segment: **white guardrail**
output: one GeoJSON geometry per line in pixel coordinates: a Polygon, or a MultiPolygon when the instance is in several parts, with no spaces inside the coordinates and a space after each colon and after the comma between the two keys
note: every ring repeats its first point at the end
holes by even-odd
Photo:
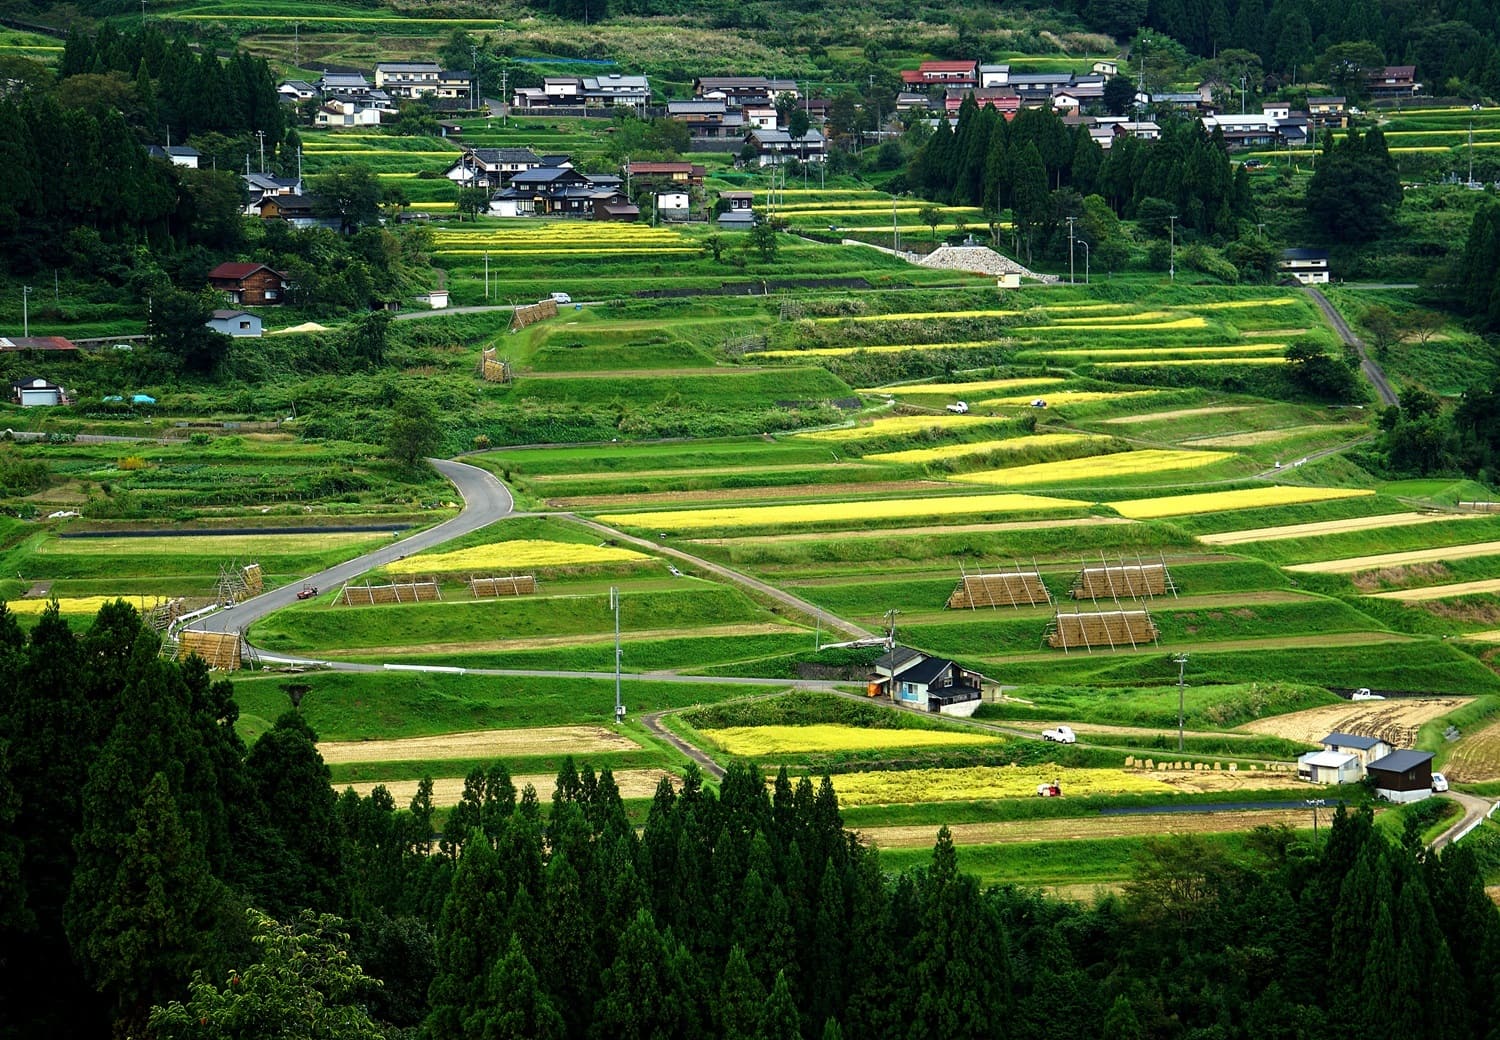
{"type": "Polygon", "coordinates": [[[1493,804],[1485,815],[1475,820],[1452,838],[1450,843],[1456,843],[1458,842],[1487,820],[1493,817],[1497,809],[1500,809],[1500,800],[1493,804]]]}

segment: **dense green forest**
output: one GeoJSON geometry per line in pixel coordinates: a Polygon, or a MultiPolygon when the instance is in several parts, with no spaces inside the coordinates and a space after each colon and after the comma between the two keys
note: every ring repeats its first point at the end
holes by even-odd
{"type": "Polygon", "coordinates": [[[1240,866],[1199,840],[1151,841],[1124,895],[1084,908],[1006,887],[983,890],[961,871],[946,831],[938,833],[931,866],[893,877],[843,824],[831,786],[733,766],[715,795],[691,769],[676,788],[663,781],[640,833],[631,826],[610,773],[564,765],[547,804],[530,787],[519,793],[502,767],[470,774],[464,798],[435,837],[429,784],[403,809],[385,793],[335,795],[307,724],[289,712],[248,751],[236,735],[233,684],[212,680],[200,661],[166,662],[133,608],[115,603],[79,634],[51,612],[28,635],[0,612],[0,1036],[321,1037],[545,1038],[810,1037],[1214,1038],[1316,1036],[1336,1026],[1375,1036],[1500,1037],[1500,924],[1466,848],[1428,855],[1412,829],[1395,844],[1376,831],[1367,812],[1340,816],[1319,846],[1275,829],[1256,834],[1257,862],[1240,866]]]}

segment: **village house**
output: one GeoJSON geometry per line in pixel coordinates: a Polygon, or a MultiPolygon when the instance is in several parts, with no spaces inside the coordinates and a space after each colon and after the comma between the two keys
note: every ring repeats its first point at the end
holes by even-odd
{"type": "Polygon", "coordinates": [[[705,166],[684,162],[658,161],[633,161],[628,164],[625,171],[633,178],[644,179],[649,182],[664,181],[695,186],[702,186],[706,173],[705,166]]]}
{"type": "Polygon", "coordinates": [[[471,72],[466,70],[444,70],[439,72],[436,95],[440,100],[474,101],[474,80],[471,72]]]}
{"type": "Polygon", "coordinates": [[[976,87],[981,86],[977,61],[928,61],[923,63],[915,70],[902,70],[901,77],[903,82],[907,87],[960,86],[976,87]]]}
{"type": "Polygon", "coordinates": [[[1422,85],[1415,81],[1415,67],[1411,65],[1389,66],[1369,72],[1367,76],[1367,87],[1372,97],[1380,99],[1413,97],[1419,93],[1422,85]]]}
{"type": "Polygon", "coordinates": [[[257,338],[263,335],[263,322],[259,316],[240,310],[221,309],[213,311],[210,320],[204,324],[215,331],[237,338],[257,338]]]}
{"type": "Polygon", "coordinates": [[[1344,129],[1347,125],[1347,119],[1345,98],[1341,96],[1309,96],[1307,100],[1309,127],[1314,132],[1327,128],[1344,129]]]}
{"type": "Polygon", "coordinates": [[[543,161],[528,148],[476,148],[466,147],[462,156],[444,173],[448,179],[462,185],[495,189],[507,186],[514,175],[541,166],[543,161]]]}
{"type": "MultiPolygon", "coordinates": [[[[273,270],[264,264],[227,262],[216,266],[208,275],[209,284],[213,289],[224,292],[229,303],[240,306],[264,306],[280,304],[287,286],[286,275],[273,270]]],[[[300,200],[306,196],[295,196],[300,200]]]]}
{"type": "Polygon", "coordinates": [[[578,77],[546,76],[541,88],[520,88],[513,92],[513,106],[525,110],[557,108],[600,108],[614,106],[642,107],[649,103],[652,94],[648,78],[643,76],[612,73],[605,76],[578,77]]]}
{"type": "Polygon", "coordinates": [[[1161,136],[1161,127],[1153,121],[1133,121],[1125,120],[1110,124],[1116,137],[1130,136],[1145,140],[1158,140],[1161,136]]]}
{"type": "Polygon", "coordinates": [[[1009,120],[1020,109],[1021,99],[1014,89],[1007,86],[984,88],[948,88],[945,92],[944,109],[949,116],[957,115],[965,98],[972,97],[980,108],[991,107],[999,111],[1009,120]]]}
{"type": "Polygon", "coordinates": [[[567,165],[551,165],[534,168],[513,175],[508,186],[493,194],[489,207],[491,215],[503,217],[558,216],[604,220],[636,220],[640,211],[625,195],[621,188],[620,178],[608,175],[587,175],[567,165]]]}
{"type": "Polygon", "coordinates": [[[259,215],[259,205],[266,197],[302,195],[302,184],[298,178],[284,178],[266,174],[254,173],[245,173],[241,178],[247,200],[247,204],[243,211],[245,215],[259,215]]]}
{"type": "Polygon", "coordinates": [[[1334,732],[1321,739],[1322,750],[1305,754],[1298,759],[1298,771],[1301,778],[1315,783],[1338,784],[1357,781],[1363,778],[1370,763],[1389,755],[1394,749],[1381,738],[1334,732]]]}
{"type": "Polygon", "coordinates": [[[147,153],[153,158],[164,159],[176,166],[192,169],[198,169],[201,153],[196,149],[186,146],[179,145],[175,146],[171,145],[163,146],[153,144],[147,147],[147,153]]]}
{"type": "Polygon", "coordinates": [[[794,100],[800,98],[801,94],[795,81],[786,79],[772,79],[762,76],[711,76],[694,79],[694,98],[701,100],[722,100],[732,110],[741,109],[747,105],[769,103],[774,105],[776,99],[784,95],[794,100]]]}
{"type": "Polygon", "coordinates": [[[318,88],[315,84],[299,80],[290,80],[278,85],[278,96],[283,102],[296,103],[317,98],[319,94],[318,88]]]}
{"type": "Polygon", "coordinates": [[[934,712],[963,715],[971,715],[982,699],[982,675],[962,668],[949,659],[929,656],[911,648],[897,645],[876,661],[868,686],[869,696],[885,696],[900,704],[934,712]]]}
{"type": "Polygon", "coordinates": [[[441,68],[437,63],[417,62],[381,62],[374,67],[374,86],[397,98],[414,99],[437,93],[441,68]]]}
{"type": "Polygon", "coordinates": [[[684,187],[656,191],[653,196],[655,216],[659,220],[675,222],[689,220],[691,212],[691,195],[684,187]]]}
{"type": "Polygon", "coordinates": [[[1278,269],[1304,285],[1325,284],[1330,281],[1329,260],[1327,250],[1307,248],[1291,248],[1282,251],[1278,263],[1278,269]]]}
{"type": "Polygon", "coordinates": [[[985,88],[1001,87],[1009,85],[1010,64],[980,64],[979,69],[979,88],[985,88]]]}
{"type": "Polygon", "coordinates": [[[336,94],[355,97],[368,95],[373,87],[362,73],[332,73],[325,70],[324,74],[315,84],[318,96],[328,96],[336,94]]]}
{"type": "Polygon", "coordinates": [[[667,106],[667,117],[687,125],[691,139],[713,141],[742,139],[745,126],[745,118],[742,110],[729,108],[728,102],[721,98],[684,101],[670,101],[667,106]]]}
{"type": "Polygon", "coordinates": [[[744,140],[756,150],[756,161],[761,167],[779,165],[793,158],[808,161],[822,161],[825,149],[825,140],[821,132],[811,128],[801,138],[793,138],[787,131],[755,129],[747,133],[744,140]]]}
{"type": "Polygon", "coordinates": [[[298,229],[321,227],[337,230],[341,229],[341,220],[336,216],[320,214],[320,200],[315,196],[303,194],[286,194],[282,195],[267,195],[251,207],[251,215],[259,216],[262,220],[281,220],[298,229]]]}
{"type": "Polygon", "coordinates": [[[71,341],[61,336],[10,337],[0,336],[0,352],[38,351],[52,353],[75,353],[80,349],[71,341]]]}
{"type": "Polygon", "coordinates": [[[384,92],[373,92],[361,96],[347,95],[330,96],[319,105],[314,117],[314,126],[332,128],[366,126],[379,126],[384,116],[395,112],[394,106],[384,92]]]}

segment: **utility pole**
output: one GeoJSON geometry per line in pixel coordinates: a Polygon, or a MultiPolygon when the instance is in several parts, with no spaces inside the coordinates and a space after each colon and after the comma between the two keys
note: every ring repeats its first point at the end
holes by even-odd
{"type": "Polygon", "coordinates": [[[1305,799],[1305,804],[1309,806],[1312,810],[1314,833],[1314,848],[1316,848],[1318,843],[1318,808],[1326,805],[1326,799],[1305,799]]]}
{"type": "Polygon", "coordinates": [[[489,275],[489,255],[487,251],[484,255],[485,298],[488,299],[490,294],[489,275]]]}
{"type": "Polygon", "coordinates": [[[1066,219],[1068,223],[1069,256],[1070,264],[1070,279],[1069,284],[1076,284],[1074,257],[1074,246],[1075,236],[1074,229],[1076,217],[1070,214],[1066,219]]]}
{"type": "Polygon", "coordinates": [[[141,0],[141,23],[143,29],[146,21],[146,0],[141,0]]]}
{"type": "Polygon", "coordinates": [[[621,660],[622,654],[620,644],[620,597],[618,588],[611,586],[610,591],[610,608],[614,613],[615,647],[615,720],[617,725],[623,722],[625,710],[621,700],[621,660]]]}
{"type": "Polygon", "coordinates": [[[1179,729],[1178,750],[1181,754],[1184,750],[1185,681],[1185,666],[1188,660],[1188,654],[1182,653],[1172,658],[1173,662],[1179,664],[1179,677],[1178,681],[1179,697],[1179,729]]]}
{"type": "Polygon", "coordinates": [[[471,83],[471,110],[477,110],[478,65],[477,64],[477,45],[471,44],[471,67],[470,71],[471,83]]]}
{"type": "Polygon", "coordinates": [[[23,303],[23,337],[29,337],[29,310],[28,299],[33,290],[31,286],[27,285],[23,285],[22,289],[23,303]]]}
{"type": "Polygon", "coordinates": [[[1169,259],[1169,281],[1175,282],[1175,225],[1176,215],[1170,215],[1169,220],[1170,248],[1169,259]]]}
{"type": "Polygon", "coordinates": [[[508,66],[502,68],[502,87],[501,96],[502,112],[506,113],[502,118],[502,126],[508,126],[508,115],[510,103],[508,89],[508,66]]]}
{"type": "Polygon", "coordinates": [[[256,133],[259,140],[259,155],[260,159],[259,168],[261,174],[265,174],[265,151],[264,147],[265,133],[263,130],[257,130],[256,133]]]}
{"type": "Polygon", "coordinates": [[[294,65],[300,66],[300,22],[294,22],[294,65]]]}
{"type": "Polygon", "coordinates": [[[888,648],[893,650],[896,644],[896,637],[897,633],[896,624],[896,619],[902,612],[897,609],[893,608],[885,612],[884,617],[887,624],[887,642],[888,648]]]}

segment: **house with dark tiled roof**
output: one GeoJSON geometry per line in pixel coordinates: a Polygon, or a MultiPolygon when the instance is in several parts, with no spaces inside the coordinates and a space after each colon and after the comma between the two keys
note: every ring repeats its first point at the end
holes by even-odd
{"type": "MultiPolygon", "coordinates": [[[[207,274],[211,288],[224,292],[230,303],[239,306],[265,306],[281,304],[287,285],[286,276],[260,263],[240,263],[231,262],[220,264],[207,274]]],[[[304,196],[293,196],[300,200],[304,196]]]]}
{"type": "Polygon", "coordinates": [[[445,172],[445,176],[456,183],[477,187],[498,188],[506,186],[514,175],[541,166],[543,161],[531,149],[522,147],[500,148],[465,148],[463,155],[445,172]]]}

